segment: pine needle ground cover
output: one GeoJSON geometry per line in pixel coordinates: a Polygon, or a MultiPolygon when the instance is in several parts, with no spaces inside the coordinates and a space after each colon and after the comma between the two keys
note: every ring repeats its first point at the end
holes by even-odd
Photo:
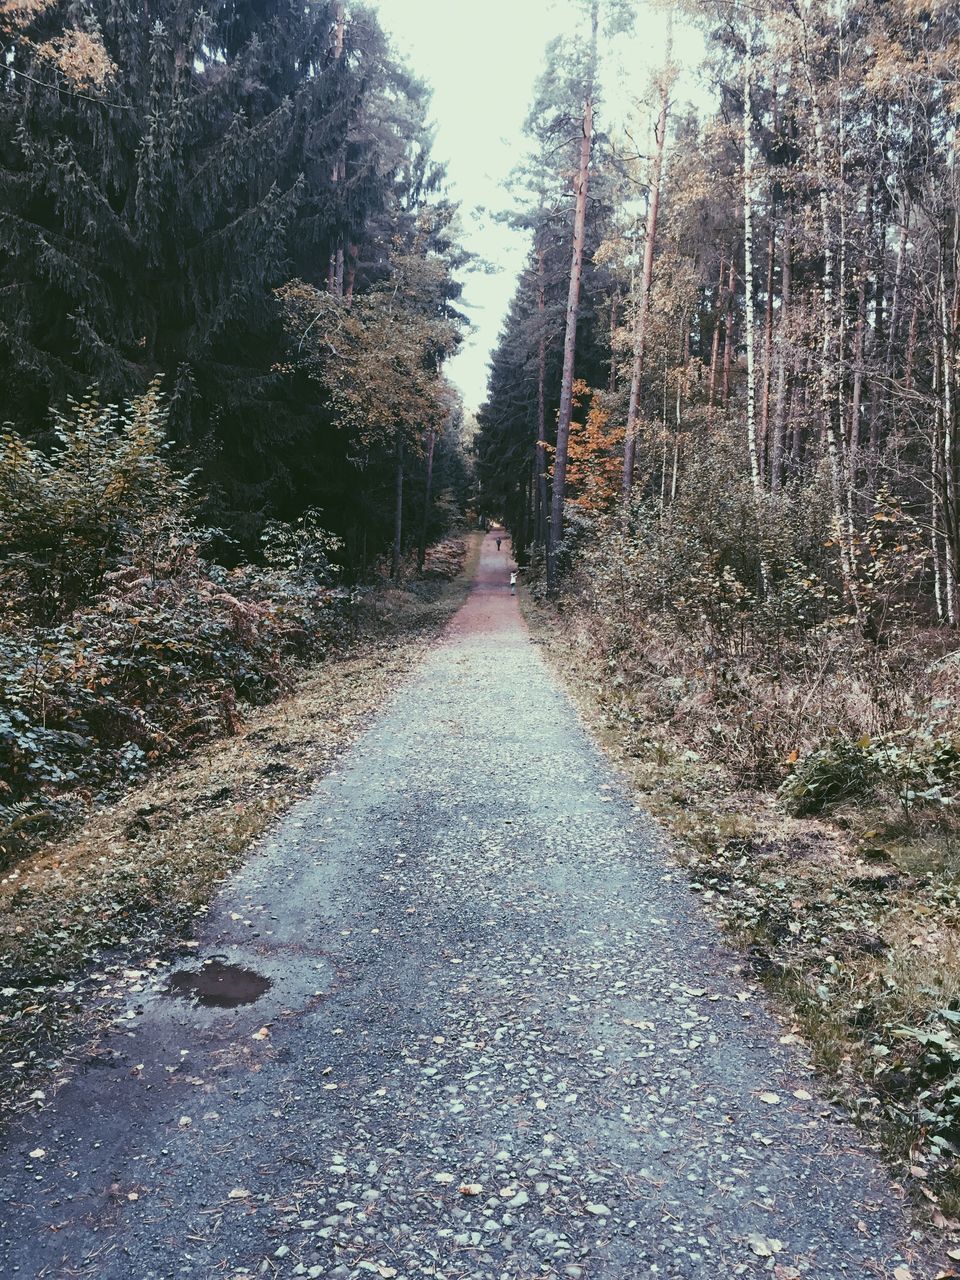
{"type": "Polygon", "coordinates": [[[310,791],[419,660],[425,648],[463,602],[480,538],[451,538],[429,551],[423,578],[409,578],[405,587],[382,583],[366,595],[355,629],[320,662],[302,662],[269,706],[240,708],[230,736],[209,737],[182,759],[164,765],[117,800],[90,812],[81,829],[22,854],[0,879],[0,1096],[4,1108],[30,1108],[44,1099],[30,1090],[42,1075],[47,1090],[94,1050],[97,1027],[115,1016],[110,996],[136,987],[143,974],[189,946],[191,929],[219,884],[273,820],[310,791]]]}
{"type": "MultiPolygon", "coordinates": [[[[931,734],[913,751],[914,769],[936,793],[925,803],[904,803],[905,761],[886,773],[870,757],[904,751],[904,735],[892,734],[887,745],[868,737],[848,745],[852,763],[829,750],[806,753],[808,781],[833,777],[836,788],[818,804],[797,804],[799,761],[783,760],[775,775],[745,777],[737,767],[743,751],[705,745],[721,720],[730,732],[754,733],[757,691],[745,683],[738,698],[717,705],[699,646],[675,638],[662,614],[634,620],[630,658],[611,644],[603,619],[572,592],[555,605],[524,598],[524,609],[546,655],[560,671],[592,732],[621,767],[639,802],[675,835],[674,856],[689,876],[690,888],[745,951],[745,961],[769,990],[784,1014],[786,1035],[803,1040],[816,1067],[831,1081],[835,1097],[878,1143],[894,1170],[938,1227],[956,1229],[960,1206],[960,829],[955,808],[942,802],[953,774],[944,740],[931,734]]],[[[955,674],[949,657],[916,639],[915,667],[945,685],[955,674]]],[[[834,653],[834,702],[855,693],[852,656],[846,668],[834,653]]]]}

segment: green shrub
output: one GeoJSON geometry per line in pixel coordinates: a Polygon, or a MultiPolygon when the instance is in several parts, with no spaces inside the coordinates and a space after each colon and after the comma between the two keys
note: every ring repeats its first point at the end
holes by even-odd
{"type": "Polygon", "coordinates": [[[47,453],[8,428],[0,432],[0,557],[7,608],[20,607],[30,621],[45,624],[61,619],[99,593],[106,573],[121,562],[133,541],[150,538],[158,521],[164,525],[185,518],[189,502],[189,479],[175,475],[166,459],[165,429],[167,410],[157,382],[125,407],[101,404],[94,390],[81,402],[71,401],[67,412],[53,414],[53,445],[47,453]]]}
{"type": "Polygon", "coordinates": [[[840,737],[799,759],[777,793],[787,811],[797,815],[816,813],[841,800],[863,797],[882,788],[890,789],[905,810],[920,804],[951,804],[960,782],[960,738],[935,734],[925,726],[852,741],[840,737]]]}
{"type": "Polygon", "coordinates": [[[778,795],[785,808],[796,816],[819,812],[829,805],[846,799],[863,797],[871,791],[880,777],[879,765],[868,744],[869,740],[854,743],[839,737],[820,749],[810,752],[799,761],[779,789],[778,795]]]}
{"type": "Polygon", "coordinates": [[[19,852],[32,827],[68,817],[88,799],[111,795],[152,765],[238,726],[238,702],[263,703],[287,686],[294,662],[323,653],[345,628],[350,599],[338,588],[330,555],[337,545],[311,511],[294,527],[271,525],[266,540],[268,566],[245,565],[229,570],[210,561],[210,533],[192,522],[190,484],[166,463],[165,408],[156,386],[125,410],[101,409],[93,396],[57,420],[57,443],[48,456],[7,430],[0,441],[0,586],[6,606],[0,620],[0,856],[8,860],[19,852]]]}

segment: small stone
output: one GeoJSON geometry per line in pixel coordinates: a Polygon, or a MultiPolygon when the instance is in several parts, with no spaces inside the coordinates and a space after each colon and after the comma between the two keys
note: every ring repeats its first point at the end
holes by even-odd
{"type": "Polygon", "coordinates": [[[587,1212],[596,1216],[609,1216],[611,1211],[607,1206],[601,1203],[587,1203],[586,1208],[587,1212]]]}

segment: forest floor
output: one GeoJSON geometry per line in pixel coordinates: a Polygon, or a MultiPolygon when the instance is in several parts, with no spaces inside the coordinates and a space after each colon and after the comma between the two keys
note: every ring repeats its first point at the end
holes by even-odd
{"type": "MultiPolygon", "coordinates": [[[[867,1275],[925,1280],[937,1270],[883,1165],[841,1112],[822,1097],[807,1048],[766,1002],[746,957],[730,949],[705,913],[665,841],[583,729],[573,706],[532,642],[507,583],[512,562],[487,538],[469,601],[406,681],[395,667],[386,682],[400,685],[384,711],[301,802],[275,824],[201,914],[187,953],[105,976],[100,1037],[57,1087],[37,1091],[32,1110],[17,1117],[0,1156],[0,1196],[9,1213],[0,1238],[0,1274],[116,1280],[252,1275],[457,1280],[773,1275],[779,1280],[867,1275]]],[[[288,800],[324,745],[315,732],[294,741],[281,789],[288,800]]],[[[203,793],[238,785],[228,761],[203,793]]]]}

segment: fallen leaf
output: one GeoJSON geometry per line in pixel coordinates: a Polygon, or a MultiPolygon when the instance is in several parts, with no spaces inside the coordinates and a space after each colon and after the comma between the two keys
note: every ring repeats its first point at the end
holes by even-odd
{"type": "Polygon", "coordinates": [[[801,1272],[795,1267],[785,1264],[777,1264],[774,1268],[774,1275],[777,1280],[801,1280],[801,1272]]]}
{"type": "Polygon", "coordinates": [[[460,1194],[467,1196],[475,1196],[481,1194],[483,1190],[482,1184],[472,1183],[465,1183],[460,1185],[459,1190],[460,1194]]]}
{"type": "Polygon", "coordinates": [[[781,1099],[777,1093],[766,1091],[759,1094],[759,1099],[765,1103],[772,1105],[779,1103],[781,1099]]]}
{"type": "Polygon", "coordinates": [[[783,1244],[780,1240],[763,1236],[757,1233],[753,1233],[745,1237],[751,1252],[760,1257],[771,1257],[783,1250],[783,1244]]]}
{"type": "Polygon", "coordinates": [[[901,1266],[896,1268],[893,1273],[894,1280],[913,1280],[912,1274],[907,1266],[901,1266]]]}
{"type": "Polygon", "coordinates": [[[233,1188],[228,1194],[228,1199],[239,1199],[248,1198],[251,1194],[248,1189],[238,1188],[233,1188]]]}
{"type": "Polygon", "coordinates": [[[794,1097],[800,1100],[812,1100],[812,1095],[806,1090],[801,1088],[794,1091],[794,1097]]]}
{"type": "Polygon", "coordinates": [[[270,1032],[268,1027],[265,1026],[260,1028],[257,1032],[253,1033],[252,1038],[255,1040],[264,1041],[270,1038],[270,1032]]]}

